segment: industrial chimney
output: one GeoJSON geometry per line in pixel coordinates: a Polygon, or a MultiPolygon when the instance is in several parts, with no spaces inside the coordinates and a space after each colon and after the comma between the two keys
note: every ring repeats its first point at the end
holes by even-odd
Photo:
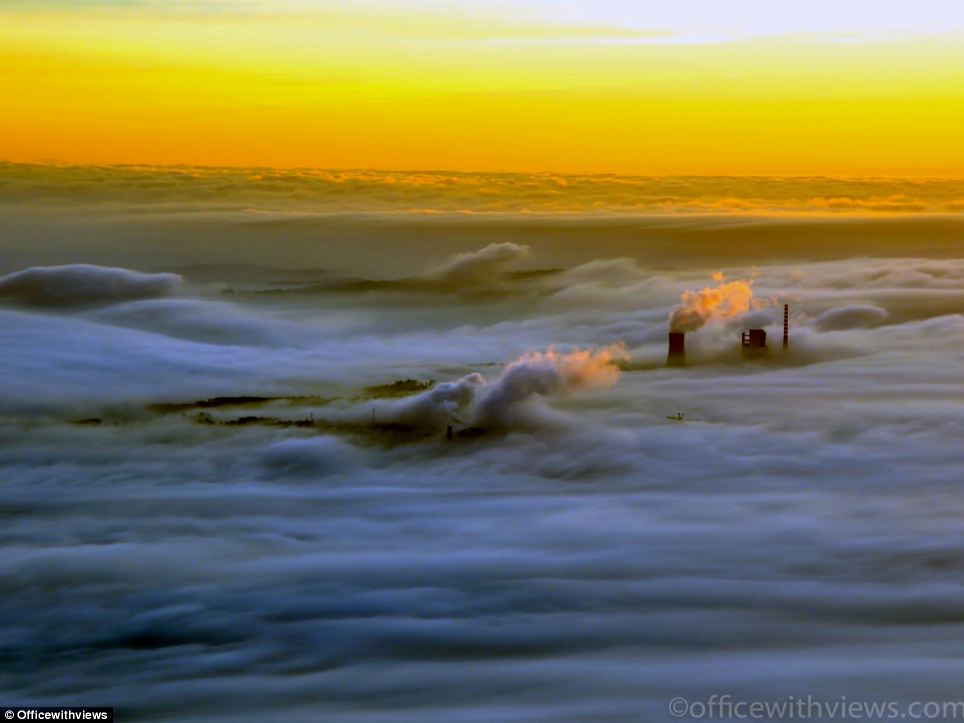
{"type": "Polygon", "coordinates": [[[667,366],[681,366],[685,365],[685,333],[670,331],[668,337],[668,345],[667,366]]]}
{"type": "Polygon", "coordinates": [[[789,305],[784,303],[783,330],[782,346],[784,351],[788,350],[789,336],[789,305]]]}

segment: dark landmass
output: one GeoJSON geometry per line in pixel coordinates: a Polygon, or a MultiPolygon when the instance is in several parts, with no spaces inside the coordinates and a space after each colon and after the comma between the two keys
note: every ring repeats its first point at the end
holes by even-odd
{"type": "Polygon", "coordinates": [[[321,405],[330,403],[335,398],[328,398],[313,396],[221,396],[196,401],[180,403],[155,403],[147,406],[150,411],[163,414],[189,411],[193,409],[204,409],[237,406],[254,406],[266,404],[272,402],[284,402],[308,405],[321,405]]]}
{"type": "Polygon", "coordinates": [[[432,388],[435,384],[435,380],[422,381],[411,378],[409,379],[397,380],[388,384],[370,386],[365,388],[366,397],[403,397],[418,393],[432,388]]]}

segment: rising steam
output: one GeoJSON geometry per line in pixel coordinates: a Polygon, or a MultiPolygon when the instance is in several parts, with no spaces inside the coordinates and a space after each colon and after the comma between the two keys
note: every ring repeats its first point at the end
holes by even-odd
{"type": "Polygon", "coordinates": [[[723,274],[715,271],[712,278],[720,284],[715,287],[706,287],[698,291],[687,290],[682,293],[680,303],[675,306],[670,317],[670,329],[675,332],[690,332],[699,329],[712,319],[728,319],[748,311],[753,298],[752,281],[738,280],[726,283],[723,274]]]}
{"type": "Polygon", "coordinates": [[[628,358],[624,346],[617,344],[596,351],[585,349],[562,354],[553,350],[526,354],[507,365],[498,378],[490,382],[476,372],[456,381],[443,383],[421,394],[397,402],[381,412],[394,422],[421,426],[438,426],[457,421],[472,425],[503,428],[512,426],[519,406],[535,397],[583,389],[608,387],[615,384],[619,376],[618,360],[628,358]]]}

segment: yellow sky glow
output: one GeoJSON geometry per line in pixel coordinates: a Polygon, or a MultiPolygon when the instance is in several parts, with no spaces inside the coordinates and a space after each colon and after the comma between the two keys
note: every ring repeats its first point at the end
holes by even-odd
{"type": "Polygon", "coordinates": [[[686,174],[961,175],[964,160],[964,36],[956,26],[943,34],[879,32],[860,37],[847,30],[782,34],[751,32],[723,37],[716,26],[683,32],[668,18],[662,23],[620,23],[617,4],[603,2],[599,17],[560,14],[548,19],[535,5],[515,15],[495,4],[489,13],[467,14],[425,6],[403,12],[369,4],[286,4],[282,13],[258,6],[241,13],[216,7],[167,7],[163,4],[24,7],[0,11],[0,159],[15,161],[399,168],[686,174]]]}

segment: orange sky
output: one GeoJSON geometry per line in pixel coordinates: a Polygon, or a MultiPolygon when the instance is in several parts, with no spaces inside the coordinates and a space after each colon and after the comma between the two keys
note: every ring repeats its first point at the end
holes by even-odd
{"type": "Polygon", "coordinates": [[[15,2],[0,12],[0,160],[85,163],[130,163],[597,172],[640,174],[960,175],[964,164],[964,38],[950,17],[942,34],[925,27],[890,27],[912,21],[898,16],[879,28],[869,11],[840,27],[821,27],[822,16],[785,18],[770,13],[754,25],[710,17],[718,26],[690,27],[676,16],[637,18],[626,3],[602,0],[600,13],[545,14],[543,4],[514,0],[471,12],[437,3],[414,2],[403,12],[373,2],[177,3],[160,1],[151,3],[44,3],[41,11],[15,2]]]}

